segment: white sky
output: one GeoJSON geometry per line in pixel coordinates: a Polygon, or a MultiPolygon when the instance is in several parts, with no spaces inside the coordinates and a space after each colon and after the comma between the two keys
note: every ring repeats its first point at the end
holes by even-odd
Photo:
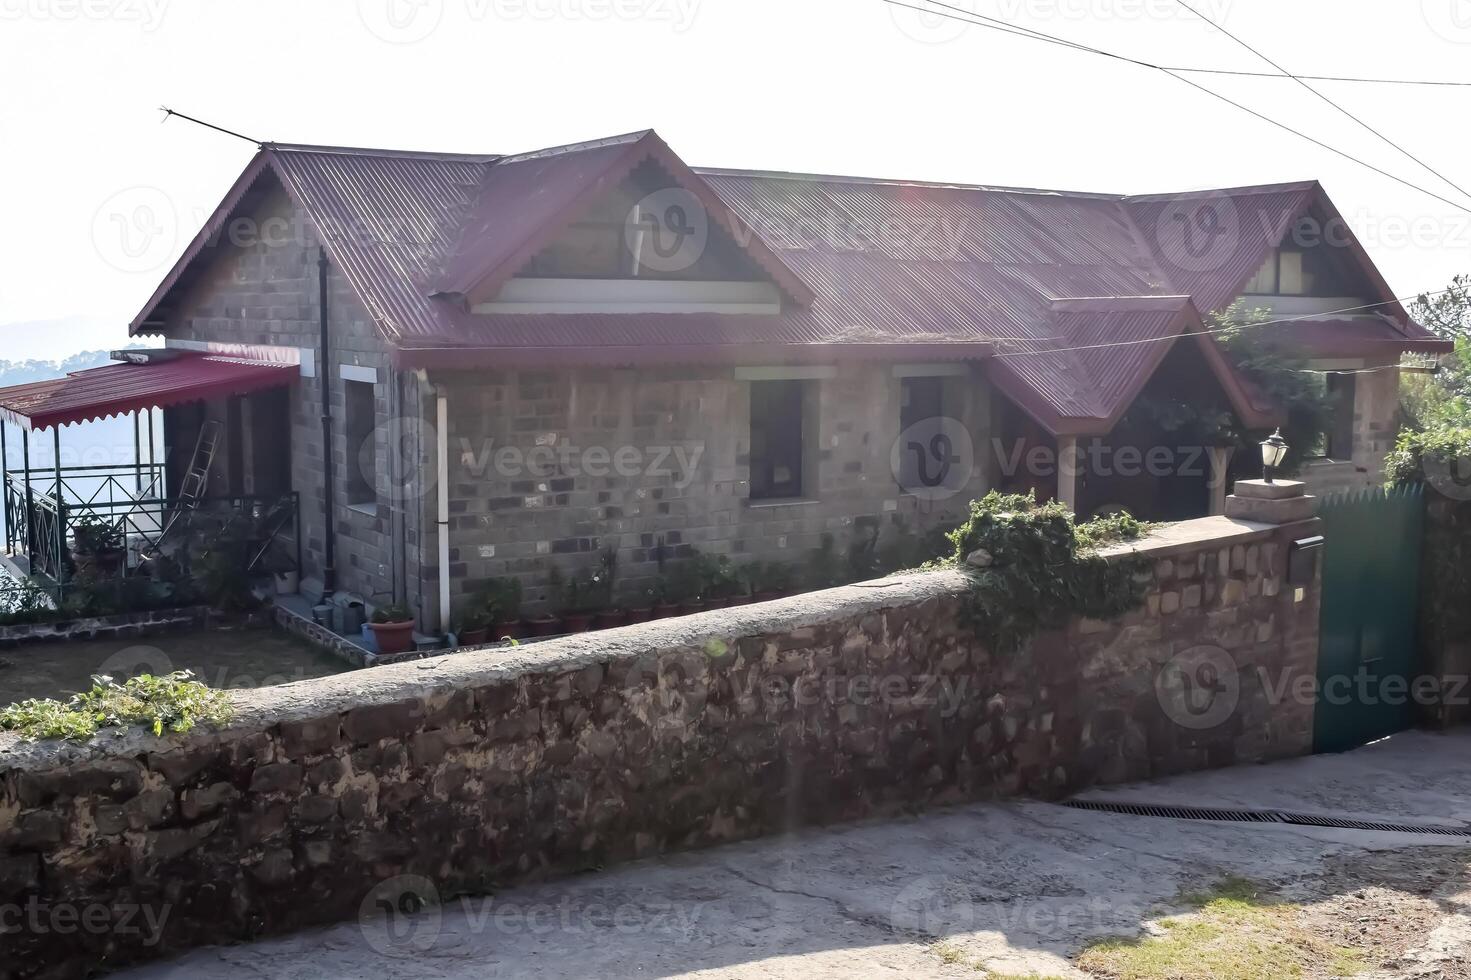
{"type": "MultiPolygon", "coordinates": [[[[1161,191],[1319,178],[1399,294],[1440,287],[1456,272],[1471,272],[1471,215],[1342,160],[1153,71],[975,28],[939,22],[928,25],[877,0],[51,0],[0,0],[0,172],[6,232],[0,236],[0,357],[54,356],[121,342],[130,319],[250,157],[253,146],[176,119],[160,125],[162,103],[265,140],[507,153],[652,126],[691,164],[1123,192],[1161,191]],[[118,220],[152,207],[158,233],[128,254],[118,220]]],[[[1194,4],[1295,72],[1471,80],[1471,0],[1192,0],[1194,4]]],[[[1264,70],[1267,66],[1168,0],[952,0],[956,5],[1156,62],[1264,70]]],[[[1471,89],[1321,84],[1326,92],[1471,190],[1471,89]]],[[[1289,81],[1195,77],[1200,81],[1452,199],[1466,200],[1289,81]]]]}

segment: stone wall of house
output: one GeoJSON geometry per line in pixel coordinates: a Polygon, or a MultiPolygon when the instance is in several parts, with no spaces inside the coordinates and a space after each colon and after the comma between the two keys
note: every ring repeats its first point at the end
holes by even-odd
{"type": "MultiPolygon", "coordinates": [[[[329,377],[332,399],[338,589],[381,601],[418,592],[417,547],[407,549],[405,568],[395,567],[394,535],[416,537],[423,501],[394,493],[389,466],[389,421],[397,412],[397,385],[413,391],[412,379],[399,378],[392,370],[388,351],[370,316],[338,268],[329,265],[328,296],[331,365],[320,365],[318,246],[314,230],[302,221],[284,190],[268,175],[257,201],[240,216],[243,224],[222,234],[196,261],[198,274],[171,311],[162,334],[174,340],[305,349],[315,365],[315,377],[303,377],[293,386],[290,441],[292,483],[300,494],[304,573],[319,586],[324,560],[323,453],[320,378],[329,377]],[[374,449],[366,455],[347,445],[344,384],[339,372],[342,364],[377,370],[374,449]],[[372,467],[378,503],[348,507],[347,469],[365,464],[372,467]]],[[[186,466],[197,429],[182,426],[167,448],[172,466],[186,466]]],[[[227,453],[222,447],[211,491],[223,493],[227,453]]],[[[208,403],[208,417],[225,420],[223,400],[208,403]]],[[[189,418],[187,408],[170,410],[177,418],[189,418]]]]}
{"type": "MultiPolygon", "coordinates": [[[[889,455],[900,430],[901,382],[889,365],[845,364],[833,378],[811,381],[817,397],[813,476],[801,501],[764,502],[750,500],[750,381],[738,380],[732,367],[688,367],[653,370],[493,371],[431,376],[449,396],[451,578],[456,603],[495,576],[520,576],[533,609],[555,605],[557,598],[545,585],[554,565],[567,574],[595,563],[602,548],[617,549],[620,593],[641,595],[665,565],[698,552],[729,557],[734,562],[756,559],[803,563],[828,533],[841,561],[850,543],[878,534],[878,547],[962,516],[968,501],[989,487],[989,387],[974,377],[945,377],[945,411],[964,425],[974,445],[971,479],[962,491],[943,501],[924,501],[901,491],[889,455]]],[[[422,560],[432,566],[435,542],[427,539],[422,560]]]]}
{"type": "Polygon", "coordinates": [[[1420,706],[1423,722],[1438,727],[1449,727],[1471,723],[1471,500],[1464,500],[1464,488],[1450,483],[1458,493],[1457,497],[1446,496],[1433,482],[1425,488],[1426,514],[1422,555],[1420,625],[1422,668],[1427,676],[1436,678],[1441,697],[1433,704],[1420,706]]]}
{"type": "Polygon", "coordinates": [[[915,574],[777,601],[521,647],[446,656],[430,672],[413,662],[234,695],[239,714],[228,729],[161,738],[135,732],[85,744],[0,742],[0,909],[39,909],[43,925],[59,909],[96,909],[91,929],[22,928],[0,942],[0,975],[64,977],[203,944],[247,939],[374,911],[382,900],[411,909],[410,890],[444,898],[643,856],[932,805],[1021,794],[1054,798],[1094,784],[1298,755],[1311,750],[1312,705],[1273,694],[1314,673],[1319,598],[1316,583],[1295,591],[1283,583],[1287,543],[1305,527],[1266,528],[1215,518],[1173,526],[1142,545],[1150,591],[1143,607],[1113,623],[1078,621],[1008,657],[992,655],[959,620],[968,580],[954,571],[915,574]]]}

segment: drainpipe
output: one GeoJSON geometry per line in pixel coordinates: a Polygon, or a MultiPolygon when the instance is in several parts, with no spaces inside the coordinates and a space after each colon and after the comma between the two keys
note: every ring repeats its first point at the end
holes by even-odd
{"type": "Polygon", "coordinates": [[[448,633],[450,626],[450,607],[451,601],[449,572],[450,564],[449,523],[448,398],[444,387],[436,387],[437,516],[438,534],[439,602],[440,632],[448,633]]]}
{"type": "Polygon", "coordinates": [[[319,247],[318,267],[319,289],[320,353],[318,364],[318,378],[321,395],[321,418],[323,453],[324,531],[323,603],[335,594],[336,577],[335,562],[335,529],[334,504],[335,492],[330,383],[330,353],[328,319],[328,258],[324,247],[319,247]]]}

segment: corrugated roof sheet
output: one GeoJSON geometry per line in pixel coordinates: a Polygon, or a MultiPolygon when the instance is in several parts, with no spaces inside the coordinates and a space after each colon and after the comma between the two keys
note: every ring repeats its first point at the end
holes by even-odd
{"type": "MultiPolygon", "coordinates": [[[[1080,420],[1109,418],[1174,326],[1162,309],[1057,311],[1053,301],[1071,297],[1190,296],[1199,312],[1219,309],[1235,297],[1295,220],[1310,210],[1328,218],[1337,215],[1316,182],[1184,194],[1133,197],[687,168],[648,132],[514,156],[477,156],[267,145],[263,158],[322,231],[334,258],[405,363],[476,365],[494,357],[604,364],[635,360],[638,348],[661,348],[657,357],[724,358],[823,347],[835,356],[845,349],[919,345],[965,357],[1012,352],[1005,369],[1060,415],[1080,420]],[[460,297],[482,277],[512,275],[586,194],[625,174],[646,154],[661,162],[737,231],[752,231],[745,247],[795,301],[774,316],[525,314],[473,315],[460,297]],[[1060,346],[1077,346],[1077,338],[1156,340],[1096,353],[1041,353],[1060,346]]],[[[1391,328],[1417,344],[1430,337],[1394,303],[1384,308],[1391,328]]],[[[1389,291],[1355,241],[1349,250],[1386,299],[1389,291]]],[[[133,325],[136,330],[169,287],[168,279],[133,325]]]]}
{"type": "Polygon", "coordinates": [[[167,361],[145,364],[121,363],[70,373],[66,377],[0,389],[0,416],[22,427],[36,429],[100,419],[143,409],[238,394],[291,384],[299,374],[298,366],[213,355],[185,355],[167,361]]]}

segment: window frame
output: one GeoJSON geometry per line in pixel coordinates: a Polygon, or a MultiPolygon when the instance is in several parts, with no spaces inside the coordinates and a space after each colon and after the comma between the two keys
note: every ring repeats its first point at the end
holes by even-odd
{"type": "Polygon", "coordinates": [[[343,378],[343,419],[344,457],[346,469],[343,491],[348,507],[376,508],[379,499],[375,478],[379,467],[373,466],[373,477],[364,472],[361,465],[365,446],[371,441],[373,457],[377,462],[377,387],[374,382],[343,378]]]}

